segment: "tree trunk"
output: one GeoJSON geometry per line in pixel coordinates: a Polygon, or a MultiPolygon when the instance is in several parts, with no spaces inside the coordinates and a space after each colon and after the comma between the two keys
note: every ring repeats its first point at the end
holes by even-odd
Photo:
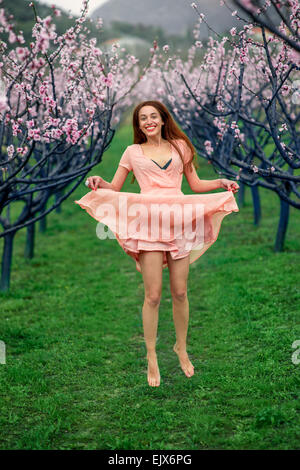
{"type": "Polygon", "coordinates": [[[289,214],[290,206],[287,202],[280,199],[280,217],[276,236],[275,247],[274,246],[275,252],[282,251],[283,251],[284,247],[284,243],[288,225],[289,218],[289,214]]]}
{"type": "Polygon", "coordinates": [[[259,225],[260,220],[261,216],[260,198],[258,188],[258,186],[251,186],[251,190],[253,203],[254,213],[254,225],[259,225]]]}
{"type": "Polygon", "coordinates": [[[25,258],[29,259],[33,258],[34,254],[34,250],[35,230],[35,223],[31,223],[27,228],[26,233],[26,241],[24,253],[25,258]]]}
{"type": "Polygon", "coordinates": [[[47,225],[47,221],[46,217],[48,216],[45,216],[39,220],[39,232],[44,233],[46,231],[47,225]]]}
{"type": "MultiPolygon", "coordinates": [[[[55,198],[55,203],[59,200],[64,193],[64,192],[62,189],[61,191],[57,191],[54,196],[55,198]]],[[[61,205],[60,205],[58,206],[57,206],[55,210],[57,214],[58,213],[61,213],[61,205]]]]}
{"type": "Polygon", "coordinates": [[[16,232],[11,232],[4,236],[4,245],[2,259],[1,285],[1,291],[4,292],[9,290],[10,280],[10,276],[12,260],[13,244],[14,237],[16,232]]]}

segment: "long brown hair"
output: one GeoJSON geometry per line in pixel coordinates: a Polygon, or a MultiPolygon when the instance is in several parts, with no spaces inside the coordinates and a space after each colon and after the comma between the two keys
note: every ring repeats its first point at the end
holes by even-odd
{"type": "MultiPolygon", "coordinates": [[[[153,106],[159,112],[164,123],[162,127],[162,138],[166,139],[169,143],[175,147],[181,157],[183,165],[183,172],[187,167],[192,172],[192,163],[196,169],[199,168],[196,157],[196,151],[193,145],[188,138],[179,128],[165,105],[159,101],[153,100],[148,100],[140,103],[136,106],[133,112],[133,117],[132,121],[134,134],[134,144],[141,144],[147,141],[146,137],[139,127],[139,111],[144,106],[153,106]],[[183,139],[191,151],[191,158],[185,164],[184,161],[182,152],[175,140],[176,139],[183,139]]],[[[131,182],[132,184],[135,180],[134,173],[131,182]]]]}

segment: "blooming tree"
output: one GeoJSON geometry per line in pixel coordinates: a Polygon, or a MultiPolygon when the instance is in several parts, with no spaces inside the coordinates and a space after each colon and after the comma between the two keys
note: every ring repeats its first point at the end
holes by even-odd
{"type": "MultiPolygon", "coordinates": [[[[242,189],[245,185],[250,186],[253,199],[255,223],[260,221],[260,202],[258,188],[260,186],[276,192],[280,200],[280,216],[275,245],[276,250],[282,250],[289,217],[289,206],[300,208],[299,192],[300,176],[297,171],[300,167],[299,109],[300,99],[293,86],[299,76],[300,58],[289,44],[274,34],[268,37],[264,26],[260,27],[261,35],[254,34],[252,24],[246,21],[240,31],[233,27],[229,35],[222,37],[207,24],[204,14],[199,11],[197,4],[193,2],[192,6],[199,16],[194,32],[195,41],[189,51],[188,60],[184,62],[175,54],[164,59],[169,50],[167,44],[156,60],[157,67],[148,71],[147,95],[161,97],[171,109],[175,118],[193,142],[199,155],[208,161],[219,175],[238,180],[242,189]],[[203,21],[217,36],[217,40],[210,36],[206,50],[198,36],[203,21]],[[197,55],[203,49],[200,65],[197,55]]],[[[293,10],[290,21],[299,16],[299,3],[297,11],[293,10]]]]}
{"type": "MultiPolygon", "coordinates": [[[[89,39],[85,27],[89,0],[84,0],[81,15],[75,20],[75,24],[61,35],[57,35],[53,17],[39,18],[33,2],[29,5],[33,8],[36,21],[32,31],[33,41],[28,45],[24,44],[22,37],[14,30],[3,9],[0,10],[0,32],[7,32],[10,43],[16,43],[16,47],[6,54],[7,44],[2,40],[0,44],[1,51],[0,74],[1,82],[0,101],[0,222],[3,228],[0,237],[4,237],[1,289],[8,290],[14,235],[20,228],[28,227],[26,254],[33,256],[34,222],[43,219],[75,190],[90,170],[101,161],[103,153],[110,143],[122,111],[131,104],[131,91],[140,79],[141,73],[135,57],[129,54],[116,43],[105,53],[98,47],[96,38],[89,39]],[[11,211],[17,201],[22,201],[24,206],[16,220],[12,220],[11,211]],[[47,205],[52,195],[55,201],[47,205]]],[[[154,53],[151,52],[146,69],[150,66],[154,53]]],[[[101,19],[97,24],[100,31],[102,24],[101,19]]]]}
{"type": "Polygon", "coordinates": [[[264,4],[261,0],[232,0],[235,5],[250,16],[254,23],[258,24],[266,28],[300,54],[300,37],[299,30],[300,26],[299,7],[299,0],[266,0],[264,4]],[[277,18],[282,22],[278,28],[271,19],[269,14],[271,9],[277,14],[277,18]]]}

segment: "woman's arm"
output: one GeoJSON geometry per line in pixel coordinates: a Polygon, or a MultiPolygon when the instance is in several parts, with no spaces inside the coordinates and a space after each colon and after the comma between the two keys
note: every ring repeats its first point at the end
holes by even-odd
{"type": "MultiPolygon", "coordinates": [[[[195,168],[192,162],[191,164],[192,172],[189,166],[184,169],[184,174],[187,180],[192,191],[199,193],[218,189],[222,187],[221,179],[209,180],[201,180],[198,176],[195,168]]],[[[189,162],[192,156],[191,151],[186,142],[182,140],[181,143],[182,144],[183,158],[184,163],[189,162]]]]}
{"type": "Polygon", "coordinates": [[[129,172],[126,168],[120,165],[119,165],[117,170],[113,178],[111,183],[112,189],[116,191],[120,191],[126,179],[129,172]]]}
{"type": "MultiPolygon", "coordinates": [[[[192,190],[193,191],[198,193],[205,192],[222,188],[235,193],[239,190],[239,186],[236,182],[223,178],[212,180],[201,180],[198,176],[195,168],[193,164],[191,164],[192,172],[189,167],[184,169],[184,173],[187,180],[192,190]]],[[[185,143],[184,148],[184,162],[190,161],[191,151],[185,143]]]]}
{"type": "Polygon", "coordinates": [[[198,176],[196,171],[194,165],[192,165],[192,172],[188,167],[184,172],[184,174],[187,180],[192,191],[199,193],[218,189],[222,187],[221,183],[221,179],[209,180],[201,180],[198,176]]]}
{"type": "Polygon", "coordinates": [[[120,191],[124,183],[129,172],[126,168],[122,166],[118,166],[118,168],[110,184],[109,182],[108,182],[101,177],[99,176],[92,176],[87,179],[88,183],[89,183],[88,186],[92,189],[110,189],[116,191],[120,191]]]}
{"type": "Polygon", "coordinates": [[[200,180],[193,165],[193,170],[191,173],[188,168],[184,173],[190,186],[193,191],[198,193],[201,192],[205,192],[217,189],[225,189],[234,193],[236,193],[239,189],[239,185],[234,181],[224,178],[212,180],[200,180]]]}

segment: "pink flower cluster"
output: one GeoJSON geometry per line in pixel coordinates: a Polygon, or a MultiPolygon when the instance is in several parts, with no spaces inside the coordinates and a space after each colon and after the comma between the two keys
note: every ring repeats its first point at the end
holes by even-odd
{"type": "Polygon", "coordinates": [[[16,34],[13,29],[13,25],[9,23],[7,19],[5,13],[5,11],[2,7],[0,10],[0,34],[4,31],[8,33],[8,42],[12,44],[16,42],[22,44],[25,42],[22,31],[19,32],[19,34],[16,34]]]}
{"type": "Polygon", "coordinates": [[[281,127],[279,129],[280,132],[284,131],[288,131],[287,124],[285,123],[283,123],[281,127]]]}
{"type": "Polygon", "coordinates": [[[22,119],[20,119],[17,121],[16,121],[12,119],[11,118],[13,133],[12,131],[13,135],[13,136],[17,136],[18,134],[22,134],[22,131],[19,126],[20,124],[21,122],[22,124],[22,119]]]}
{"type": "Polygon", "coordinates": [[[78,123],[76,118],[72,118],[74,119],[67,119],[65,124],[62,128],[66,135],[66,141],[69,143],[76,144],[82,133],[78,128],[78,123]]]}
{"type": "Polygon", "coordinates": [[[102,79],[102,83],[104,83],[108,88],[112,87],[113,81],[113,75],[110,71],[105,77],[103,74],[102,79]]]}
{"type": "Polygon", "coordinates": [[[204,140],[205,149],[207,154],[210,155],[211,155],[213,151],[213,146],[212,148],[211,142],[210,140],[206,140],[205,142],[204,140]]]}
{"type": "Polygon", "coordinates": [[[39,57],[39,58],[34,57],[30,62],[28,67],[31,72],[37,71],[38,70],[44,66],[46,61],[45,60],[43,57],[39,57]]]}
{"type": "Polygon", "coordinates": [[[35,25],[33,29],[32,36],[36,38],[36,41],[33,47],[34,52],[36,53],[40,52],[44,54],[46,53],[49,47],[51,40],[55,40],[57,36],[55,29],[56,28],[55,24],[51,24],[52,19],[50,15],[42,20],[38,17],[39,21],[35,25]]]}
{"type": "Polygon", "coordinates": [[[0,97],[0,113],[2,113],[8,109],[7,98],[7,97],[3,95],[1,96],[0,97]]]}
{"type": "MultiPolygon", "coordinates": [[[[6,70],[3,79],[4,90],[0,89],[0,113],[5,113],[5,127],[9,137],[8,142],[14,141],[18,153],[22,153],[24,138],[29,142],[28,147],[37,142],[34,152],[40,152],[41,144],[62,141],[67,144],[83,146],[91,144],[91,136],[99,140],[105,133],[106,119],[118,124],[122,108],[131,106],[132,100],[128,92],[139,78],[139,67],[134,66],[140,61],[132,54],[118,55],[120,45],[116,42],[103,60],[103,52],[97,45],[97,38],[89,39],[88,28],[84,24],[86,18],[88,2],[85,0],[83,4],[83,12],[80,18],[74,22],[74,27],[71,27],[58,37],[52,16],[60,16],[60,12],[53,6],[53,15],[42,19],[38,16],[32,31],[32,42],[21,48],[19,43],[9,52],[1,55],[0,70],[6,70]],[[107,113],[98,112],[110,108],[114,102],[113,118],[107,113]],[[5,94],[10,89],[9,102],[5,94]],[[54,52],[49,52],[50,46],[55,48],[54,52]],[[127,98],[122,102],[123,94],[127,98]],[[42,54],[48,54],[46,59],[42,54]],[[18,116],[23,117],[19,121],[18,116]]],[[[22,41],[9,22],[11,18],[5,15],[4,9],[0,9],[0,33],[5,31],[9,37],[7,42],[17,40],[22,41]]],[[[3,41],[2,46],[10,50],[3,41]]],[[[40,5],[35,5],[37,13],[40,5]]],[[[154,42],[155,50],[158,45],[154,42]]]]}
{"type": "Polygon", "coordinates": [[[220,119],[217,117],[215,117],[213,121],[214,125],[220,130],[217,133],[217,137],[221,140],[223,140],[223,136],[224,136],[226,129],[227,131],[228,126],[225,121],[220,119]]]}
{"type": "Polygon", "coordinates": [[[14,147],[13,145],[9,145],[7,148],[7,153],[10,160],[13,156],[14,152],[14,147]]]}
{"type": "Polygon", "coordinates": [[[40,129],[36,128],[32,129],[34,128],[28,130],[28,140],[40,141],[41,139],[40,133],[40,129]]]}
{"type": "Polygon", "coordinates": [[[26,59],[30,54],[30,52],[28,48],[26,47],[17,47],[16,49],[16,53],[18,57],[19,60],[22,61],[26,60],[26,59]]]}
{"type": "Polygon", "coordinates": [[[240,129],[239,130],[237,123],[236,125],[236,121],[232,121],[231,126],[232,129],[234,129],[234,138],[239,139],[243,141],[244,139],[244,134],[241,134],[240,129]]]}
{"type": "Polygon", "coordinates": [[[51,7],[53,10],[53,12],[56,17],[60,17],[61,15],[61,11],[58,9],[57,9],[55,5],[51,5],[51,7]]]}

